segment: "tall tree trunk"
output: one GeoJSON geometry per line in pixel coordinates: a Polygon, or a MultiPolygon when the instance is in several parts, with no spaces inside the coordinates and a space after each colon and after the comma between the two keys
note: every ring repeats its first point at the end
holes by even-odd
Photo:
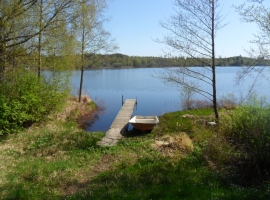
{"type": "Polygon", "coordinates": [[[79,102],[81,102],[82,91],[83,81],[84,69],[82,66],[81,71],[80,83],[79,94],[79,102]]]}
{"type": "Polygon", "coordinates": [[[220,118],[219,117],[217,105],[216,90],[216,76],[215,55],[215,2],[216,1],[212,0],[212,34],[211,32],[212,36],[212,74],[213,80],[212,78],[213,92],[213,105],[216,119],[220,118]]]}
{"type": "Polygon", "coordinates": [[[0,52],[2,59],[0,61],[0,81],[5,79],[6,65],[6,46],[7,45],[3,44],[0,50],[0,52]]]}
{"type": "Polygon", "coordinates": [[[82,91],[83,81],[84,65],[84,57],[85,41],[85,31],[84,27],[85,29],[84,18],[83,20],[83,25],[82,38],[81,53],[81,63],[82,61],[81,65],[82,63],[81,72],[80,84],[79,93],[79,102],[81,102],[82,91]]]}
{"type": "Polygon", "coordinates": [[[40,8],[39,23],[39,27],[38,42],[38,77],[42,76],[41,75],[41,48],[42,32],[42,19],[43,15],[42,17],[43,13],[43,0],[41,0],[40,3],[40,8]]]}

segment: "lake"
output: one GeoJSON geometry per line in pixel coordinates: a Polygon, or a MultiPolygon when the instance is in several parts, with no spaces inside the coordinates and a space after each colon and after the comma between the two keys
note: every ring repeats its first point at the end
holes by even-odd
{"type": "MultiPolygon", "coordinates": [[[[138,104],[134,110],[133,115],[155,115],[159,116],[165,113],[181,110],[181,93],[179,88],[170,86],[163,83],[161,79],[157,78],[157,74],[161,73],[165,70],[162,68],[133,68],[129,69],[96,69],[86,70],[84,74],[83,93],[89,96],[99,105],[103,106],[103,111],[93,120],[87,128],[87,131],[107,131],[121,107],[122,105],[122,94],[125,99],[137,99],[138,104]]],[[[217,94],[218,98],[231,93],[238,97],[241,95],[245,96],[249,87],[252,83],[253,78],[249,77],[240,85],[235,85],[236,72],[241,69],[238,67],[216,67],[217,83],[217,94]]],[[[258,96],[267,96],[269,92],[268,82],[262,78],[255,88],[258,96]]],[[[80,71],[74,71],[71,78],[71,82],[72,92],[74,95],[78,94],[80,75],[80,71]]],[[[203,98],[200,96],[195,94],[195,98],[203,98]]]]}

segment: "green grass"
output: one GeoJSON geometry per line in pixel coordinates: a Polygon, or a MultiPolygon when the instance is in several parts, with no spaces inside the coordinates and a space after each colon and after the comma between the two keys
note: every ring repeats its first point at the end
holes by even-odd
{"type": "Polygon", "coordinates": [[[119,169],[108,171],[101,174],[91,181],[91,188],[85,191],[69,197],[66,199],[255,199],[266,199],[269,195],[257,190],[246,189],[230,185],[209,170],[207,168],[198,158],[199,155],[191,155],[187,158],[179,161],[173,162],[165,158],[157,158],[153,159],[149,158],[140,158],[134,165],[119,169]]]}
{"type": "Polygon", "coordinates": [[[101,147],[96,144],[106,134],[99,132],[89,133],[76,128],[76,124],[55,122],[42,126],[32,128],[18,134],[8,135],[0,139],[0,199],[193,199],[270,199],[268,185],[254,189],[250,188],[243,188],[233,184],[210,167],[204,157],[204,146],[202,140],[209,138],[214,131],[198,123],[201,119],[207,121],[212,119],[211,111],[207,109],[193,111],[188,113],[201,117],[191,118],[182,118],[183,112],[168,113],[161,117],[159,126],[150,133],[143,134],[134,132],[127,133],[125,138],[112,147],[101,147]],[[160,150],[153,148],[152,144],[157,140],[166,135],[175,136],[184,131],[194,139],[194,151],[186,156],[178,156],[179,152],[171,148],[172,157],[160,150]],[[176,122],[182,126],[176,127],[176,122]]]}
{"type": "Polygon", "coordinates": [[[0,151],[1,165],[3,170],[0,174],[1,179],[0,190],[0,196],[4,199],[41,199],[47,196],[52,196],[59,197],[65,193],[65,187],[71,184],[78,182],[83,174],[88,172],[87,165],[93,165],[98,162],[101,153],[96,149],[100,148],[96,144],[104,135],[104,133],[88,133],[84,131],[76,129],[75,125],[70,124],[58,125],[56,126],[48,126],[41,128],[37,128],[15,135],[10,135],[1,141],[0,151]]]}
{"type": "Polygon", "coordinates": [[[160,121],[159,126],[163,132],[170,132],[179,130],[188,132],[192,132],[195,123],[199,121],[203,122],[204,123],[208,121],[214,121],[214,115],[212,109],[195,109],[197,110],[181,111],[164,114],[164,115],[160,117],[160,121]],[[183,117],[183,115],[187,115],[187,117],[183,117]]]}

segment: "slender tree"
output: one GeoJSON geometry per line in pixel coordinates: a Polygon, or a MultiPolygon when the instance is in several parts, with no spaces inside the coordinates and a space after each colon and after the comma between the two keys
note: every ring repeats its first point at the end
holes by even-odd
{"type": "Polygon", "coordinates": [[[81,60],[80,64],[81,74],[79,92],[79,102],[81,101],[83,82],[83,78],[85,69],[92,66],[102,58],[96,54],[100,53],[107,54],[115,51],[117,47],[115,43],[114,39],[112,39],[110,33],[104,30],[103,25],[107,20],[103,15],[104,12],[107,7],[106,0],[83,0],[78,3],[78,6],[76,12],[78,15],[77,19],[74,22],[74,28],[76,35],[77,40],[79,47],[79,52],[81,56],[81,60]],[[86,58],[86,54],[88,55],[86,58]]]}
{"type": "Polygon", "coordinates": [[[219,115],[218,114],[216,88],[216,69],[215,38],[218,30],[219,30],[224,26],[223,22],[223,18],[220,13],[218,0],[175,0],[174,3],[175,12],[177,13],[159,24],[170,33],[162,39],[157,41],[167,45],[180,53],[182,57],[191,58],[197,62],[200,67],[186,67],[187,59],[182,62],[181,66],[175,69],[165,69],[165,73],[161,74],[161,78],[170,83],[176,85],[180,85],[189,90],[191,90],[202,95],[212,101],[215,114],[215,116],[218,120],[219,115]],[[203,84],[206,89],[200,88],[203,84]]]}

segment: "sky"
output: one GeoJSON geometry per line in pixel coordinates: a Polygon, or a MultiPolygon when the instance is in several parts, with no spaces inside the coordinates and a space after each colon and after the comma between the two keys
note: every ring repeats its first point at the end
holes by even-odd
{"type": "MultiPolygon", "coordinates": [[[[170,52],[167,46],[156,42],[155,39],[163,39],[164,35],[170,33],[159,25],[160,21],[164,21],[169,17],[175,13],[173,6],[174,0],[108,0],[108,9],[105,15],[111,19],[105,26],[105,29],[110,32],[113,38],[115,38],[119,48],[118,53],[120,53],[131,56],[163,56],[170,52]]],[[[248,50],[251,45],[250,41],[254,38],[253,34],[257,33],[257,28],[255,24],[252,24],[241,22],[238,14],[232,6],[233,5],[239,5],[245,1],[243,0],[219,0],[222,10],[222,14],[227,16],[224,21],[227,25],[217,32],[215,43],[216,43],[216,57],[247,56],[246,50],[248,50]]],[[[177,55],[176,51],[173,55],[177,55]]]]}

